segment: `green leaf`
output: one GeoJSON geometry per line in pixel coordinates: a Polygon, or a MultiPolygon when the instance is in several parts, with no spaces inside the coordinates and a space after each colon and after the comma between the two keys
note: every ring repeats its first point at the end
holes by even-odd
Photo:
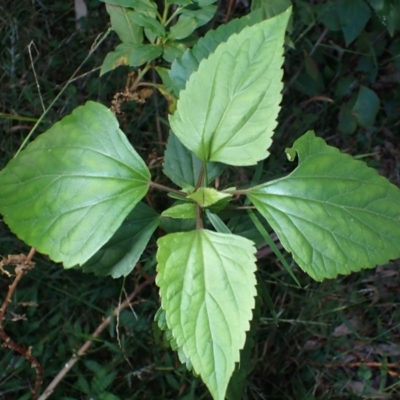
{"type": "Polygon", "coordinates": [[[167,217],[162,217],[160,223],[160,227],[167,233],[183,232],[192,231],[196,226],[196,221],[193,217],[193,219],[179,219],[167,217]]]}
{"type": "Polygon", "coordinates": [[[151,0],[99,0],[108,4],[112,4],[123,7],[129,8],[133,8],[138,11],[141,11],[150,13],[150,14],[155,16],[157,11],[157,6],[155,2],[151,0]]]}
{"type": "Polygon", "coordinates": [[[290,11],[258,24],[245,28],[237,35],[232,35],[226,43],[222,43],[209,58],[201,62],[197,71],[191,75],[185,90],[181,91],[175,114],[170,117],[171,128],[182,143],[204,162],[215,161],[233,165],[251,165],[264,158],[268,155],[267,149],[270,145],[281,99],[283,50],[284,35],[290,11]]]}
{"type": "Polygon", "coordinates": [[[358,96],[355,104],[352,110],[352,114],[356,117],[359,125],[366,128],[374,125],[377,113],[378,113],[380,105],[379,97],[370,89],[364,86],[360,86],[358,96]]]}
{"type": "Polygon", "coordinates": [[[178,40],[183,39],[187,37],[197,28],[198,24],[198,22],[196,18],[184,16],[185,15],[181,15],[178,20],[176,24],[171,27],[170,32],[168,35],[168,39],[172,41],[174,40],[178,40]]]}
{"type": "Polygon", "coordinates": [[[128,43],[122,43],[112,52],[108,53],[105,59],[101,68],[100,76],[122,65],[139,66],[160,56],[161,56],[163,50],[160,46],[156,45],[149,44],[143,45],[135,45],[128,43]]]}
{"type": "Polygon", "coordinates": [[[179,219],[195,219],[196,217],[196,211],[195,207],[196,207],[194,203],[187,203],[183,204],[180,204],[173,206],[162,212],[161,216],[164,217],[174,218],[179,219]]]}
{"type": "Polygon", "coordinates": [[[156,283],[160,288],[162,307],[166,312],[166,319],[178,346],[182,348],[184,353],[191,362],[195,371],[201,376],[215,400],[223,400],[230,377],[239,358],[239,351],[243,348],[254,305],[256,279],[254,273],[256,269],[253,243],[246,239],[234,235],[217,233],[206,230],[197,230],[189,232],[170,234],[158,240],[157,258],[158,262],[156,283]]]}
{"type": "Polygon", "coordinates": [[[337,3],[338,9],[338,13],[340,18],[341,28],[345,38],[346,43],[347,47],[353,40],[357,38],[364,28],[370,17],[371,13],[370,9],[366,3],[362,0],[341,0],[337,3]]]}
{"type": "Polygon", "coordinates": [[[398,0],[368,0],[368,2],[374,10],[380,20],[384,26],[386,26],[391,36],[393,36],[396,30],[399,29],[400,23],[400,5],[398,0]]]}
{"type": "Polygon", "coordinates": [[[85,262],[103,245],[108,241],[132,209],[144,196],[148,189],[151,174],[143,161],[132,147],[123,133],[119,128],[117,120],[110,110],[98,103],[89,102],[84,106],[76,108],[71,115],[64,118],[30,144],[0,172],[0,211],[4,216],[4,220],[18,237],[41,252],[47,254],[56,262],[63,262],[66,268],[85,262]]]}
{"type": "Polygon", "coordinates": [[[139,66],[158,57],[162,55],[163,50],[160,46],[151,44],[144,45],[138,45],[133,47],[130,55],[129,62],[129,66],[139,66]]]}
{"type": "Polygon", "coordinates": [[[210,30],[204,37],[200,39],[192,49],[187,49],[184,54],[174,60],[171,66],[170,76],[173,84],[175,94],[178,95],[180,90],[184,89],[187,81],[193,72],[197,71],[199,65],[201,60],[208,57],[212,53],[213,53],[219,44],[227,41],[232,34],[238,33],[247,26],[250,26],[262,21],[262,16],[260,12],[254,12],[240,19],[234,19],[225,25],[221,25],[215,30],[210,30]]]}
{"type": "Polygon", "coordinates": [[[300,284],[289,265],[285,259],[282,253],[260,221],[256,215],[252,210],[247,210],[248,214],[257,229],[264,239],[265,241],[286,270],[300,288],[300,284]]]}
{"type": "Polygon", "coordinates": [[[215,3],[218,0],[193,0],[193,2],[197,4],[200,7],[206,7],[210,5],[215,3]]]}
{"type": "Polygon", "coordinates": [[[170,63],[174,62],[175,59],[183,54],[187,48],[187,47],[184,43],[174,42],[166,42],[168,43],[164,44],[163,51],[163,56],[164,60],[170,63]]]}
{"type": "Polygon", "coordinates": [[[167,101],[168,105],[168,111],[171,113],[175,112],[176,108],[177,99],[174,95],[173,93],[172,84],[169,75],[169,69],[167,68],[156,66],[155,69],[159,75],[162,81],[162,85],[157,85],[157,88],[167,101]]]}
{"type": "Polygon", "coordinates": [[[356,101],[356,97],[357,96],[353,95],[348,102],[342,104],[340,108],[339,117],[339,123],[338,128],[342,133],[347,134],[352,134],[356,131],[357,127],[357,119],[353,113],[353,108],[356,101]]]}
{"type": "Polygon", "coordinates": [[[112,28],[117,34],[122,42],[126,43],[135,44],[141,44],[143,41],[143,28],[138,25],[131,19],[133,12],[122,7],[107,4],[106,7],[107,11],[110,16],[112,28]]]}
{"type": "Polygon", "coordinates": [[[181,363],[186,365],[186,368],[190,371],[192,371],[192,365],[189,358],[185,354],[182,348],[183,347],[179,347],[174,337],[173,336],[172,332],[168,327],[166,319],[166,312],[162,308],[158,308],[160,309],[156,312],[155,318],[154,318],[157,323],[158,327],[164,332],[165,332],[165,336],[170,346],[173,351],[177,351],[181,363]]]}
{"type": "MultiPolygon", "coordinates": [[[[184,146],[182,144],[173,132],[170,133],[165,153],[163,168],[165,174],[176,184],[181,187],[188,185],[195,187],[197,183],[201,169],[202,163],[197,157],[184,146]]],[[[221,174],[224,168],[223,164],[215,163],[207,163],[207,170],[208,184],[221,174]]]]}
{"type": "Polygon", "coordinates": [[[120,66],[129,65],[129,61],[130,55],[132,51],[132,45],[127,43],[123,43],[118,45],[114,51],[108,53],[105,58],[101,67],[100,76],[101,76],[110,71],[120,66]]]}
{"type": "Polygon", "coordinates": [[[227,400],[241,400],[244,398],[243,394],[243,390],[246,380],[247,375],[249,375],[253,369],[256,360],[253,354],[253,349],[255,345],[255,339],[254,339],[259,327],[259,320],[261,315],[262,299],[260,295],[259,283],[257,289],[258,294],[255,299],[255,307],[253,311],[253,318],[250,323],[250,329],[246,334],[246,339],[244,348],[240,351],[240,362],[236,366],[235,370],[230,380],[227,390],[226,396],[227,400]]]}
{"type": "Polygon", "coordinates": [[[345,274],[385,263],[400,256],[400,190],[363,163],[345,154],[341,154],[338,149],[328,146],[321,138],[316,138],[313,132],[309,131],[295,142],[293,148],[287,150],[288,156],[293,160],[297,153],[299,157],[299,166],[289,176],[255,187],[249,191],[248,196],[259,212],[265,217],[277,234],[283,246],[292,253],[295,260],[305,272],[318,281],[328,278],[334,278],[339,274],[345,274]]]}
{"type": "Polygon", "coordinates": [[[233,195],[221,192],[220,192],[213,188],[202,187],[193,193],[188,195],[187,197],[195,201],[202,207],[208,207],[214,204],[223,199],[229,198],[233,195]]]}
{"type": "Polygon", "coordinates": [[[149,207],[143,203],[139,203],[130,213],[108,242],[82,266],[83,272],[91,272],[98,276],[106,276],[110,275],[114,278],[118,278],[122,276],[126,276],[132,271],[146,247],[152,235],[159,224],[159,215],[149,207]]]}
{"type": "Polygon", "coordinates": [[[339,2],[326,2],[328,3],[317,4],[314,6],[317,12],[318,18],[329,30],[334,31],[341,31],[341,22],[340,9],[339,2]]]}
{"type": "Polygon", "coordinates": [[[213,5],[209,5],[198,9],[186,8],[182,9],[181,14],[182,15],[188,17],[192,17],[196,19],[196,28],[197,28],[206,24],[212,19],[215,14],[217,10],[217,6],[213,5]]]}
{"type": "Polygon", "coordinates": [[[169,69],[164,67],[156,66],[155,69],[160,77],[164,86],[165,90],[166,90],[171,93],[172,91],[172,84],[171,80],[169,76],[169,69]]]}
{"type": "Polygon", "coordinates": [[[192,3],[192,0],[166,0],[166,3],[170,5],[175,4],[180,6],[184,6],[188,5],[192,3]]]}
{"type": "Polygon", "coordinates": [[[230,234],[232,233],[226,225],[221,219],[219,216],[214,213],[209,209],[206,209],[205,211],[208,219],[217,232],[221,233],[230,234]]]}
{"type": "MultiPolygon", "coordinates": [[[[229,194],[230,195],[222,198],[218,201],[210,206],[209,209],[211,211],[214,213],[218,213],[224,210],[230,203],[232,196],[233,195],[229,194]]],[[[225,189],[226,191],[229,190],[236,190],[236,187],[231,187],[233,188],[229,188],[225,189]]]]}
{"type": "Polygon", "coordinates": [[[165,29],[163,25],[155,18],[144,14],[140,12],[139,12],[134,11],[129,14],[131,22],[132,21],[142,27],[147,28],[153,32],[155,34],[159,36],[164,36],[165,34],[165,29]]]}
{"type": "Polygon", "coordinates": [[[323,22],[329,29],[334,31],[339,30],[343,32],[347,46],[355,39],[359,36],[369,19],[371,14],[371,11],[367,4],[362,0],[339,0],[317,5],[319,20],[323,22]]]}
{"type": "Polygon", "coordinates": [[[268,19],[273,17],[285,11],[292,5],[290,0],[253,0],[251,4],[251,11],[261,10],[263,13],[263,19],[268,19]]]}

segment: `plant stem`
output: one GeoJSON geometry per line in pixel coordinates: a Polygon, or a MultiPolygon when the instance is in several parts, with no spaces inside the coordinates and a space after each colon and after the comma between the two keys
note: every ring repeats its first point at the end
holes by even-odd
{"type": "Polygon", "coordinates": [[[164,5],[163,14],[161,20],[160,20],[163,25],[166,26],[166,22],[168,17],[169,6],[167,0],[164,0],[164,5]]]}
{"type": "Polygon", "coordinates": [[[151,186],[160,190],[168,192],[174,193],[181,196],[186,197],[187,195],[185,192],[162,185],[154,182],[150,182],[150,186],[151,186]]]}
{"type": "Polygon", "coordinates": [[[199,189],[199,188],[203,186],[204,178],[204,165],[202,162],[202,164],[199,175],[198,180],[196,184],[195,191],[199,189]]]}
{"type": "Polygon", "coordinates": [[[135,81],[132,86],[133,90],[135,90],[138,86],[140,82],[143,77],[151,67],[151,62],[148,62],[141,71],[140,68],[138,74],[138,75],[135,81]]]}
{"type": "Polygon", "coordinates": [[[178,7],[173,13],[170,17],[166,22],[164,26],[167,26],[175,17],[181,10],[184,7],[178,7]]]}
{"type": "Polygon", "coordinates": [[[253,188],[248,188],[250,189],[236,190],[224,190],[221,192],[235,195],[247,195],[247,193],[253,188]]]}
{"type": "Polygon", "coordinates": [[[196,203],[195,209],[196,209],[196,230],[203,229],[204,225],[203,224],[202,214],[202,210],[199,204],[196,203]]]}

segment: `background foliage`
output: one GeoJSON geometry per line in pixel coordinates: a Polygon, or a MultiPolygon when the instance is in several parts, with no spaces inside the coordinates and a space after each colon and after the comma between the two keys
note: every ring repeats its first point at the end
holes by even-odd
{"type": "MultiPolygon", "coordinates": [[[[301,287],[297,286],[260,238],[256,238],[258,246],[259,303],[263,303],[254,322],[260,324],[254,332],[254,349],[246,348],[249,364],[243,399],[288,399],[395,398],[399,395],[400,318],[398,313],[400,277],[398,261],[377,269],[317,284],[291,263],[301,287]]],[[[365,161],[396,185],[400,186],[400,132],[398,116],[400,111],[400,40],[398,31],[400,12],[395,1],[331,0],[315,2],[296,0],[286,50],[283,103],[270,158],[256,167],[261,180],[276,178],[294,168],[287,161],[284,150],[306,131],[312,128],[330,144],[365,161]]],[[[42,102],[47,106],[86,56],[97,36],[109,22],[103,2],[87,0],[89,15],[77,29],[72,3],[24,0],[11,7],[0,6],[1,57],[0,166],[4,166],[15,153],[34,122],[42,114],[42,102]],[[39,97],[31,57],[41,92],[39,97]]],[[[37,265],[21,282],[8,310],[5,329],[16,342],[31,349],[45,369],[45,384],[49,382],[118,302],[124,287],[128,294],[143,277],[154,275],[154,241],[132,275],[126,281],[106,279],[72,270],[65,271],[44,257],[36,256],[37,265]]],[[[53,398],[138,399],[210,399],[203,385],[182,366],[152,321],[159,304],[157,289],[153,286],[144,291],[132,306],[134,312],[126,310],[120,316],[117,341],[115,320],[57,388],[53,398]]],[[[81,77],[73,82],[41,124],[40,131],[46,130],[57,120],[88,100],[94,100],[110,106],[115,93],[124,91],[129,84],[127,67],[121,67],[99,78],[99,69],[106,54],[115,49],[120,40],[113,34],[80,70],[81,77]]],[[[145,103],[129,102],[123,104],[120,119],[121,127],[151,169],[163,179],[160,167],[168,134],[165,123],[167,103],[155,92],[145,103]]],[[[27,399],[34,372],[24,359],[6,349],[0,349],[0,399],[27,399]]],[[[243,2],[220,2],[214,19],[199,30],[199,35],[228,20],[247,14],[250,6],[243,2]]],[[[27,248],[0,224],[0,255],[25,253],[27,248]]],[[[229,181],[244,185],[254,173],[254,169],[232,168],[228,170],[229,181]]],[[[164,210],[170,202],[165,196],[150,192],[145,200],[158,211],[164,210]]],[[[248,229],[249,238],[256,235],[243,218],[238,217],[230,227],[232,231],[248,229]]],[[[259,2],[267,16],[286,2],[259,2]]],[[[5,293],[10,280],[4,274],[0,278],[0,294],[5,293]]],[[[156,82],[156,76],[148,73],[147,80],[156,82]]],[[[169,232],[174,227],[162,226],[169,232]]]]}

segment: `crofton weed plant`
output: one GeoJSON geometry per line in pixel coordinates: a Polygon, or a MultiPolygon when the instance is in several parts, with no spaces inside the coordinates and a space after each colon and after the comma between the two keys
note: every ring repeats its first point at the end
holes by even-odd
{"type": "Polygon", "coordinates": [[[68,268],[80,266],[84,271],[117,278],[131,273],[157,228],[167,219],[186,221],[176,226],[186,227],[158,238],[156,283],[160,290],[161,306],[155,318],[182,362],[203,380],[215,400],[223,400],[249,329],[256,298],[256,250],[254,242],[230,230],[229,220],[244,210],[264,238],[273,246],[265,226],[269,226],[299,266],[317,281],[386,263],[400,256],[400,191],[373,169],[332,147],[309,130],[285,151],[290,161],[299,162],[293,172],[279,179],[238,188],[228,184],[222,188],[212,184],[229,166],[240,167],[252,166],[267,158],[282,98],[282,70],[285,33],[291,12],[290,8],[268,19],[258,10],[209,32],[190,49],[193,31],[210,20],[216,11],[213,1],[168,1],[162,11],[150,0],[106,0],[112,25],[122,42],[107,56],[100,71],[102,75],[123,64],[136,68],[129,99],[141,99],[145,85],[154,87],[168,100],[170,133],[164,157],[163,172],[176,185],[168,187],[154,181],[150,170],[123,133],[113,112],[118,112],[118,101],[110,109],[92,100],[79,107],[29,144],[0,172],[0,211],[9,228],[24,242],[68,268]],[[150,188],[167,192],[176,202],[160,214],[142,201],[150,188]],[[145,75],[154,67],[163,84],[145,84],[145,75]]]}

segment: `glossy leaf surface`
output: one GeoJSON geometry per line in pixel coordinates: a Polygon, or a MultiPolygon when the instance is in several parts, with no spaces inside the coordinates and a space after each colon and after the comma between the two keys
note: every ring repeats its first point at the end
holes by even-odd
{"type": "Polygon", "coordinates": [[[4,215],[4,220],[18,237],[41,252],[49,255],[54,261],[63,262],[65,267],[71,267],[85,262],[104,244],[109,240],[128,214],[147,192],[150,179],[150,174],[144,162],[132,147],[118,126],[118,122],[110,110],[98,103],[89,102],[84,106],[78,107],[72,114],[64,118],[30,144],[0,172],[0,212],[4,215]]]}
{"type": "Polygon", "coordinates": [[[253,309],[256,290],[254,246],[251,241],[235,235],[217,233],[206,230],[198,230],[189,232],[170,234],[158,240],[159,247],[157,255],[158,267],[157,284],[160,288],[160,293],[168,327],[172,332],[177,344],[191,362],[195,371],[200,375],[212,394],[215,400],[223,400],[229,379],[240,356],[239,351],[243,348],[253,309]]]}
{"type": "Polygon", "coordinates": [[[171,128],[183,144],[204,162],[215,161],[233,165],[251,165],[267,156],[281,100],[283,49],[284,35],[290,12],[289,11],[258,24],[243,29],[239,34],[231,36],[226,43],[222,43],[209,58],[201,62],[197,71],[191,75],[185,90],[181,91],[175,114],[170,117],[171,128]]]}
{"type": "Polygon", "coordinates": [[[82,266],[83,272],[92,272],[96,275],[101,276],[111,275],[114,279],[122,276],[126,276],[132,271],[139,260],[156,228],[158,227],[160,219],[157,213],[144,203],[139,203],[129,214],[122,224],[107,243],[82,266]]]}
{"type": "Polygon", "coordinates": [[[246,27],[262,21],[261,14],[260,12],[254,12],[242,18],[233,20],[225,25],[221,25],[215,30],[210,30],[205,36],[200,39],[192,49],[187,49],[184,54],[177,58],[175,60],[171,66],[170,76],[173,86],[174,92],[177,96],[180,90],[184,89],[191,74],[197,70],[201,60],[208,57],[212,53],[213,53],[219,44],[223,42],[226,42],[233,33],[239,33],[242,29],[246,27]]]}
{"type": "Polygon", "coordinates": [[[293,254],[295,260],[301,268],[315,279],[334,278],[339,274],[346,274],[385,263],[400,256],[400,190],[364,163],[353,159],[348,155],[340,153],[338,149],[329,146],[310,131],[297,140],[292,148],[287,150],[289,157],[293,160],[297,153],[300,165],[289,176],[254,188],[248,194],[249,198],[275,231],[284,247],[293,254]]]}

